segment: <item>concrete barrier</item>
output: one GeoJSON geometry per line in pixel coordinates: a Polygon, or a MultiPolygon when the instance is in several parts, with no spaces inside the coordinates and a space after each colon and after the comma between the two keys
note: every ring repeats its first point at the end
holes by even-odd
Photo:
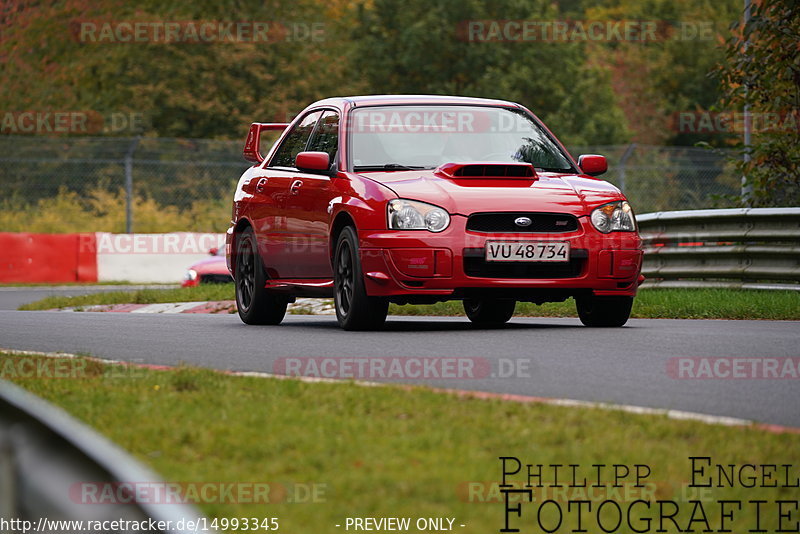
{"type": "Polygon", "coordinates": [[[95,233],[73,234],[0,233],[0,283],[71,282],[94,282],[98,279],[95,249],[95,233]]]}
{"type": "Polygon", "coordinates": [[[207,257],[211,248],[224,246],[224,234],[208,233],[128,234],[102,233],[59,234],[0,233],[0,283],[47,283],[123,281],[141,283],[179,283],[189,265],[207,257]]]}
{"type": "Polygon", "coordinates": [[[97,233],[96,238],[97,275],[99,281],[124,281],[140,283],[161,283],[180,282],[189,265],[208,257],[210,248],[224,246],[224,234],[202,233],[136,234],[121,234],[97,233]]]}

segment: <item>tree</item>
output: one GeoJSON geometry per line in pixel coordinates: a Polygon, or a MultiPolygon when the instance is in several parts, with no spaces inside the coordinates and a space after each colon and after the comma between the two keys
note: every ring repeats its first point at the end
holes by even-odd
{"type": "MultiPolygon", "coordinates": [[[[413,93],[475,96],[517,101],[528,107],[544,120],[567,145],[612,144],[627,141],[624,117],[615,102],[606,70],[587,61],[584,42],[549,42],[545,39],[512,41],[502,38],[477,39],[470,32],[470,23],[484,24],[487,29],[492,22],[519,21],[552,21],[564,18],[555,5],[545,1],[496,0],[491,2],[475,0],[406,0],[376,0],[361,5],[355,29],[351,63],[360,78],[364,79],[370,90],[379,93],[413,93]]],[[[491,34],[485,31],[477,34],[485,38],[491,34]]]]}
{"type": "Polygon", "coordinates": [[[747,104],[754,118],[752,144],[748,147],[740,145],[741,152],[749,156],[749,161],[738,159],[737,164],[752,192],[749,199],[743,199],[745,203],[755,206],[800,206],[800,45],[800,4],[795,0],[766,0],[752,6],[751,19],[745,24],[736,24],[732,27],[736,33],[727,43],[726,61],[717,69],[725,89],[721,103],[723,109],[742,111],[747,104]]]}
{"type": "Polygon", "coordinates": [[[341,9],[343,0],[321,3],[316,0],[275,1],[249,0],[200,0],[192,2],[97,0],[65,0],[57,2],[9,2],[0,12],[0,55],[3,80],[0,90],[3,111],[91,111],[103,116],[113,113],[141,113],[145,121],[140,131],[99,132],[120,135],[141,134],[170,137],[221,138],[244,139],[250,122],[282,120],[306,106],[309,102],[349,90],[346,66],[339,60],[344,44],[327,11],[341,9]],[[285,31],[274,31],[275,41],[262,42],[169,42],[157,41],[123,42],[100,39],[101,31],[80,34],[87,24],[148,22],[157,23],[174,22],[278,22],[285,31]],[[323,30],[314,36],[303,33],[315,24],[323,30]]]}
{"type": "Polygon", "coordinates": [[[606,0],[587,7],[585,17],[590,20],[617,21],[640,21],[656,24],[655,38],[641,41],[620,41],[600,42],[591,47],[589,53],[597,63],[608,66],[612,73],[611,82],[633,133],[633,140],[641,144],[693,145],[699,141],[725,142],[725,138],[714,134],[697,134],[676,129],[675,117],[679,113],[708,112],[718,100],[720,94],[719,79],[707,75],[724,59],[723,44],[730,34],[729,25],[741,15],[741,0],[648,0],[606,0]]]}

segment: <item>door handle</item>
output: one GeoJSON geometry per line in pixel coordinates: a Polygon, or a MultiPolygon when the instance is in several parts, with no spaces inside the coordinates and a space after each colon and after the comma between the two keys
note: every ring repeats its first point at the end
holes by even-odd
{"type": "Polygon", "coordinates": [[[256,187],[256,191],[260,193],[261,192],[263,192],[264,188],[268,181],[268,178],[261,178],[257,183],[256,187]]]}
{"type": "Polygon", "coordinates": [[[295,180],[291,185],[290,190],[291,194],[295,195],[299,193],[299,191],[303,184],[302,180],[295,180]]]}

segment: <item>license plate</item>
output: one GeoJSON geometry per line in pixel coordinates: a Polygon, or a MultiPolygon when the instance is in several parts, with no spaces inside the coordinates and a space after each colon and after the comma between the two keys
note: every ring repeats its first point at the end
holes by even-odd
{"type": "Polygon", "coordinates": [[[570,247],[568,242],[544,242],[522,241],[487,241],[485,245],[485,261],[490,262],[569,262],[570,247]]]}

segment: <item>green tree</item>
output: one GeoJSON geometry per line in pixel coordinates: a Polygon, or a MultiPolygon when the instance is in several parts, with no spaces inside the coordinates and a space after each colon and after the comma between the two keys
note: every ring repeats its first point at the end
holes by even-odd
{"type": "Polygon", "coordinates": [[[492,21],[524,20],[552,21],[564,18],[555,5],[545,1],[498,0],[490,2],[475,0],[406,0],[376,0],[361,5],[355,28],[351,62],[360,79],[365,80],[370,90],[379,93],[419,93],[476,96],[519,101],[540,116],[567,145],[620,143],[627,139],[624,117],[615,102],[606,70],[588,63],[584,44],[576,42],[546,42],[540,39],[518,42],[501,39],[482,40],[489,32],[470,32],[471,23],[483,24],[486,29],[492,21]]]}
{"type": "MultiPolygon", "coordinates": [[[[49,2],[6,2],[0,17],[0,54],[3,83],[0,88],[3,111],[44,110],[69,110],[92,111],[104,116],[111,113],[142,113],[144,120],[143,134],[156,136],[214,138],[244,138],[249,122],[281,120],[303,108],[311,101],[352,89],[346,67],[339,59],[345,44],[329,14],[342,10],[343,1],[322,3],[315,0],[272,1],[252,0],[199,0],[192,2],[97,0],[66,0],[49,2]],[[274,31],[275,42],[177,43],[151,42],[95,42],[81,37],[82,22],[119,22],[254,21],[279,22],[289,32],[274,31]],[[316,24],[323,30],[312,37],[304,32],[316,24]]],[[[131,135],[127,129],[116,135],[131,135]]]]}
{"type": "Polygon", "coordinates": [[[656,24],[655,38],[639,41],[614,41],[595,43],[589,53],[597,63],[607,66],[612,72],[611,82],[620,105],[624,111],[636,142],[647,144],[693,145],[699,141],[725,142],[725,137],[677,131],[674,119],[678,112],[710,111],[721,93],[719,79],[708,74],[725,58],[723,44],[730,35],[729,25],[741,16],[742,0],[604,0],[600,2],[587,3],[585,18],[590,20],[617,21],[639,21],[656,24]]]}
{"type": "Polygon", "coordinates": [[[753,194],[744,203],[756,206],[800,206],[800,45],[800,4],[795,0],[770,0],[753,6],[749,23],[734,25],[735,35],[727,43],[726,62],[717,70],[726,88],[720,105],[726,109],[741,110],[748,104],[754,116],[766,119],[755,121],[751,147],[740,145],[741,151],[749,156],[749,161],[738,159],[737,164],[753,194]],[[765,123],[771,118],[772,127],[758,128],[765,123]]]}

